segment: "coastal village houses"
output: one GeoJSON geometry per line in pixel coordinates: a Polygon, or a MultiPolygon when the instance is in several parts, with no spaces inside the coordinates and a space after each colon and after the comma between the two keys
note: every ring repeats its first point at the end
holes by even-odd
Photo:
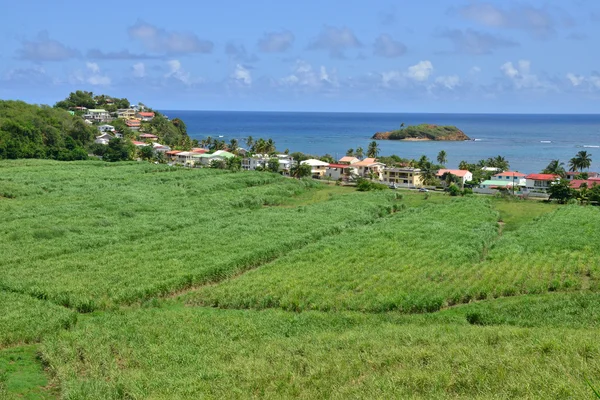
{"type": "Polygon", "coordinates": [[[365,158],[364,160],[350,164],[358,170],[358,174],[360,177],[376,179],[377,180],[383,180],[383,172],[385,164],[379,162],[374,158],[365,158]]]}
{"type": "Polygon", "coordinates": [[[383,179],[385,182],[399,186],[410,187],[423,187],[423,179],[422,170],[415,168],[410,168],[394,167],[392,168],[385,168],[383,171],[383,179]]]}
{"type": "Polygon", "coordinates": [[[471,172],[467,170],[453,169],[440,169],[436,174],[437,178],[442,178],[444,175],[448,173],[454,175],[460,179],[461,186],[464,186],[466,182],[472,181],[473,180],[473,176],[471,172]]]}
{"type": "Polygon", "coordinates": [[[320,178],[324,177],[326,172],[329,165],[329,163],[321,161],[322,160],[313,159],[309,159],[301,162],[302,165],[309,165],[311,168],[311,173],[314,178],[320,178]]]}

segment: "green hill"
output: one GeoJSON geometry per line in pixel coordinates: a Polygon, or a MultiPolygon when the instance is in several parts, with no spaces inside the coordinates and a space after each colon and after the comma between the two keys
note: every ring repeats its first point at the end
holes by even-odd
{"type": "Polygon", "coordinates": [[[396,130],[385,132],[378,132],[371,138],[378,140],[422,140],[445,141],[455,141],[470,140],[470,138],[455,126],[441,126],[429,124],[421,124],[414,126],[409,126],[396,130]]]}

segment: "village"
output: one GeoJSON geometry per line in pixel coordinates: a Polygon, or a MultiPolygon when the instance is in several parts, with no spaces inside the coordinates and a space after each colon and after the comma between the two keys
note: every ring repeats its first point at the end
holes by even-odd
{"type": "MultiPolygon", "coordinates": [[[[232,159],[239,159],[239,169],[246,171],[257,170],[267,170],[287,176],[299,176],[293,173],[294,166],[300,165],[305,166],[305,175],[317,179],[340,184],[353,184],[360,178],[387,185],[392,189],[445,190],[451,185],[480,194],[494,195],[499,193],[525,197],[545,199],[549,197],[548,189],[555,183],[562,179],[568,180],[570,188],[575,190],[600,184],[600,175],[595,172],[564,171],[560,173],[533,173],[527,174],[495,167],[484,166],[480,167],[485,178],[478,182],[474,178],[472,170],[437,168],[433,171],[412,166],[387,165],[375,157],[359,157],[355,155],[347,155],[336,161],[302,157],[295,160],[292,154],[299,153],[255,152],[253,145],[247,150],[234,144],[235,148],[222,142],[221,150],[208,146],[192,148],[188,150],[176,150],[165,144],[161,144],[157,135],[143,132],[143,123],[152,121],[156,114],[142,105],[131,105],[131,107],[111,113],[103,109],[88,109],[77,107],[86,122],[97,127],[99,134],[95,139],[95,144],[106,145],[114,138],[124,138],[110,122],[116,119],[122,120],[135,136],[130,142],[139,149],[147,147],[151,148],[158,161],[189,168],[214,167],[225,168],[232,159]],[[435,181],[427,178],[434,173],[435,181]]],[[[206,144],[206,140],[199,143],[206,144]]]]}

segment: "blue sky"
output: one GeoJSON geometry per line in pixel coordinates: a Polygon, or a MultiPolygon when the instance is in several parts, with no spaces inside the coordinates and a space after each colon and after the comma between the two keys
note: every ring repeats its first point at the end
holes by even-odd
{"type": "Polygon", "coordinates": [[[89,2],[62,0],[54,2],[0,0],[0,98],[52,104],[77,88],[126,98],[163,109],[413,112],[440,112],[597,113],[600,96],[600,56],[596,47],[600,37],[600,3],[591,0],[547,1],[440,1],[347,0],[343,2],[306,0],[300,2],[253,0],[123,2],[112,0],[89,2]]]}

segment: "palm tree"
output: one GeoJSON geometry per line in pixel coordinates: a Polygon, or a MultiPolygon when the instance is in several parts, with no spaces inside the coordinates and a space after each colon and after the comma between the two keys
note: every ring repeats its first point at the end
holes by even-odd
{"type": "Polygon", "coordinates": [[[468,162],[463,160],[459,164],[459,169],[462,170],[468,170],[469,166],[468,162]]]}
{"type": "Polygon", "coordinates": [[[364,155],[364,151],[362,147],[358,147],[355,152],[355,156],[360,159],[362,159],[364,155]]]}
{"type": "Polygon", "coordinates": [[[507,160],[503,157],[499,155],[493,159],[494,165],[492,166],[498,168],[502,171],[507,171],[509,168],[509,164],[507,160]]]}
{"type": "Polygon", "coordinates": [[[354,150],[355,149],[351,148],[347,150],[346,155],[347,156],[354,156],[354,150]]]}
{"type": "Polygon", "coordinates": [[[375,141],[373,141],[369,143],[369,144],[367,152],[367,157],[375,158],[378,156],[380,149],[379,151],[378,143],[375,141]]]}
{"type": "Polygon", "coordinates": [[[205,147],[206,146],[210,148],[213,143],[213,140],[211,136],[209,136],[204,139],[205,143],[205,147]]]}
{"type": "Polygon", "coordinates": [[[574,157],[570,159],[568,164],[569,168],[569,171],[578,171],[579,169],[579,163],[577,158],[575,157],[574,157]]]}
{"type": "Polygon", "coordinates": [[[248,148],[251,148],[254,143],[253,137],[252,136],[248,136],[245,140],[245,142],[248,148]]]}
{"type": "Polygon", "coordinates": [[[590,168],[592,160],[591,159],[591,154],[588,154],[587,151],[579,151],[573,160],[577,161],[576,162],[576,165],[579,170],[588,169],[590,168]]]}
{"type": "Polygon", "coordinates": [[[265,148],[265,153],[270,154],[275,152],[276,150],[275,144],[273,140],[270,138],[266,141],[265,148]]]}
{"type": "Polygon", "coordinates": [[[565,175],[564,164],[565,163],[561,162],[557,159],[553,160],[551,160],[549,164],[547,166],[542,172],[542,173],[547,174],[551,174],[563,176],[565,175]]]}
{"type": "Polygon", "coordinates": [[[230,142],[229,147],[229,151],[233,153],[234,152],[238,149],[238,140],[236,139],[231,139],[230,142]]]}
{"type": "Polygon", "coordinates": [[[431,163],[426,155],[422,155],[418,161],[417,162],[418,167],[421,169],[426,170],[424,169],[429,169],[431,163]]]}
{"type": "Polygon", "coordinates": [[[445,151],[443,150],[442,150],[438,153],[437,158],[437,160],[439,164],[443,165],[446,164],[447,160],[447,155],[445,151]]]}

